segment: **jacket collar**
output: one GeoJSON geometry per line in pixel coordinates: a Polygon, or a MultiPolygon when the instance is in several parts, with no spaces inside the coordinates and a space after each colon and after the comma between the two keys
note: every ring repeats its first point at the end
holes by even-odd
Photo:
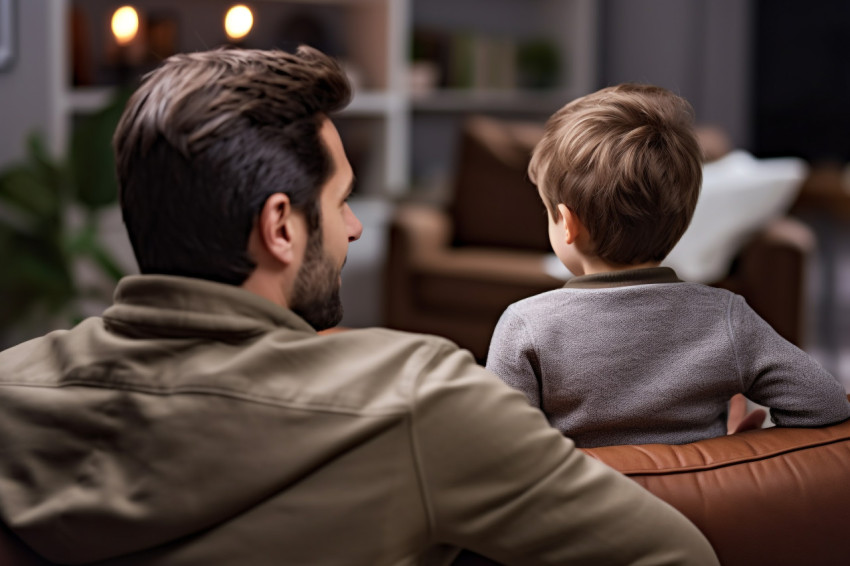
{"type": "Polygon", "coordinates": [[[605,288],[622,287],[638,285],[664,283],[677,283],[681,282],[674,270],[668,267],[652,267],[594,274],[574,277],[567,281],[563,288],[578,288],[582,289],[605,288]]]}
{"type": "Polygon", "coordinates": [[[203,337],[225,339],[241,339],[282,327],[304,332],[316,332],[307,322],[293,312],[255,294],[235,286],[193,278],[162,275],[133,275],[122,278],[115,291],[113,305],[104,312],[103,319],[112,331],[134,336],[203,337]]]}

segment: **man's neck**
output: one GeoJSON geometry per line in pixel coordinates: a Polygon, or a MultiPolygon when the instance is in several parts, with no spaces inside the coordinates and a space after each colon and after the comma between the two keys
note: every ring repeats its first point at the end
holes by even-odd
{"type": "Polygon", "coordinates": [[[259,270],[255,270],[240,286],[243,289],[253,293],[283,307],[288,307],[288,301],[285,292],[284,287],[279,279],[271,277],[259,270]]]}

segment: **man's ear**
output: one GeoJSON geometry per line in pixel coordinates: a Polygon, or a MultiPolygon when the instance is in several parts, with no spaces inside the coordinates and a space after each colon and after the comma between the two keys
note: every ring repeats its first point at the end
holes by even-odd
{"type": "Polygon", "coordinates": [[[575,213],[563,203],[559,203],[557,206],[559,212],[561,224],[562,224],[565,232],[565,242],[568,244],[573,244],[579,236],[583,226],[575,213]]]}
{"type": "Polygon", "coordinates": [[[260,245],[265,252],[286,266],[294,260],[294,250],[293,245],[295,233],[295,215],[288,195],[281,193],[275,193],[267,198],[258,216],[256,229],[260,245]]]}

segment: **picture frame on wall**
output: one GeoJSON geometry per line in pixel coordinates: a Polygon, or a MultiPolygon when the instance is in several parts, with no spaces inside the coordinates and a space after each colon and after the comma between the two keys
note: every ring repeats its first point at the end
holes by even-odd
{"type": "Polygon", "coordinates": [[[14,35],[15,31],[14,19],[15,13],[14,0],[0,0],[0,73],[10,68],[14,61],[16,44],[14,35]]]}

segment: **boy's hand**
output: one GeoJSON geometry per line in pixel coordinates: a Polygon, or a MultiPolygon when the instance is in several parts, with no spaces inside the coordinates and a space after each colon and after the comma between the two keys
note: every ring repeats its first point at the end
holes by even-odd
{"type": "Polygon", "coordinates": [[[747,415],[747,399],[741,394],[736,394],[730,399],[727,423],[727,428],[728,434],[733,434],[750,430],[761,428],[766,418],[766,411],[763,409],[756,409],[747,415]]]}

